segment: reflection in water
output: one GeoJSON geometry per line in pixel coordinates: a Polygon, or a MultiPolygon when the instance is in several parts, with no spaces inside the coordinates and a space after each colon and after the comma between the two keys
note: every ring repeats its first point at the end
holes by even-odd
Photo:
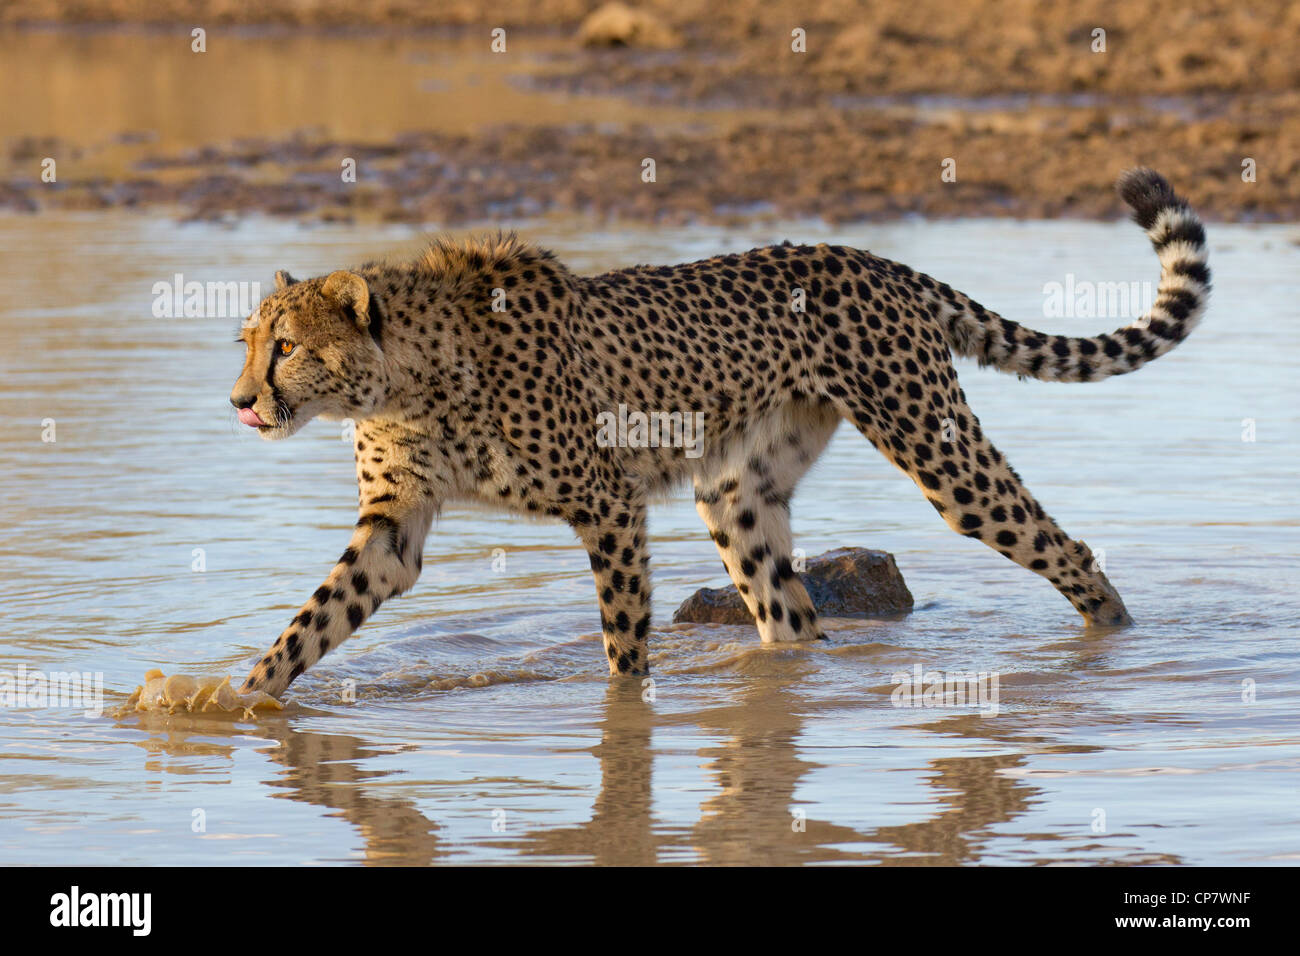
{"type": "MultiPolygon", "coordinates": [[[[803,808],[794,796],[803,776],[820,765],[802,759],[796,742],[802,732],[807,701],[794,692],[800,677],[753,680],[744,686],[735,705],[706,712],[701,726],[716,727],[730,737],[725,745],[710,752],[716,759],[709,765],[722,791],[702,805],[702,815],[693,832],[703,860],[709,863],[752,865],[847,861],[943,865],[976,862],[986,826],[1007,821],[1027,810],[1035,788],[997,773],[1000,768],[1023,764],[1021,755],[944,758],[929,762],[935,773],[926,775],[927,784],[936,791],[935,804],[949,808],[925,821],[862,831],[818,819],[814,807],[803,808]],[[872,849],[848,849],[862,844],[875,845],[872,849]]],[[[966,720],[963,725],[974,730],[979,722],[966,720]]]]}
{"type": "Polygon", "coordinates": [[[651,741],[655,718],[654,706],[645,702],[638,682],[612,681],[605,695],[600,744],[591,751],[600,761],[601,785],[588,822],[579,826],[552,830],[534,830],[514,847],[529,856],[579,856],[601,865],[651,865],[658,861],[659,841],[652,822],[652,759],[651,741]]]}
{"type": "MultiPolygon", "coordinates": [[[[662,713],[643,699],[639,684],[615,680],[605,691],[599,743],[590,750],[600,764],[600,786],[588,821],[576,826],[531,830],[522,837],[494,843],[526,860],[545,858],[610,865],[649,865],[683,858],[682,832],[657,820],[653,810],[653,730],[691,724],[722,741],[698,752],[718,791],[701,804],[699,817],[685,835],[691,861],[714,865],[779,865],[846,862],[917,866],[979,863],[986,846],[999,835],[990,828],[1026,815],[1043,792],[1007,771],[1029,765],[1024,754],[942,757],[929,761],[922,780],[933,794],[920,821],[861,830],[819,819],[815,807],[795,796],[807,773],[822,766],[803,757],[799,744],[810,702],[798,690],[815,668],[802,661],[780,673],[753,677],[741,685],[733,702],[685,714],[662,713]]],[[[329,810],[355,827],[364,847],[362,861],[369,865],[427,865],[453,855],[455,848],[439,843],[439,827],[408,798],[375,795],[372,784],[396,772],[365,769],[366,760],[395,752],[355,736],[294,730],[292,716],[268,716],[249,733],[278,745],[266,754],[284,769],[266,783],[287,799],[329,810]]],[[[193,717],[149,717],[140,722],[164,733],[137,742],[152,755],[145,768],[153,773],[194,772],[160,763],[158,755],[234,757],[235,748],[201,736],[212,732],[211,723],[193,717]]],[[[1006,739],[1007,728],[983,718],[961,713],[915,729],[983,741],[1006,739]]],[[[1182,863],[1179,855],[1147,853],[1138,858],[1098,844],[1074,848],[1107,852],[1098,862],[1182,863]]],[[[1064,841],[1061,832],[1032,834],[1035,840],[1064,841]]]]}
{"type": "Polygon", "coordinates": [[[721,865],[741,864],[758,865],[861,858],[834,845],[860,843],[865,837],[852,829],[817,819],[794,799],[799,780],[819,765],[801,759],[796,742],[804,723],[800,714],[808,704],[791,691],[813,668],[801,666],[796,673],[750,680],[740,690],[734,703],[700,714],[700,725],[726,735],[724,745],[703,751],[720,793],[701,804],[701,818],[693,827],[692,838],[704,862],[721,865]]]}
{"type": "Polygon", "coordinates": [[[268,726],[269,735],[282,745],[271,753],[272,759],[286,767],[285,773],[271,783],[271,787],[285,788],[288,799],[330,809],[356,827],[364,842],[364,861],[371,865],[425,865],[446,853],[439,848],[436,824],[421,813],[408,798],[374,796],[366,785],[388,775],[392,771],[370,771],[363,768],[363,761],[378,752],[356,736],[292,731],[288,720],[278,720],[268,726]]]}
{"type": "MultiPolygon", "coordinates": [[[[265,753],[285,770],[265,782],[287,799],[326,809],[354,826],[364,845],[363,861],[369,865],[424,865],[434,862],[447,851],[439,848],[436,824],[419,812],[408,798],[374,796],[366,785],[390,775],[391,771],[365,769],[364,760],[391,749],[380,750],[357,737],[344,734],[326,734],[292,729],[292,717],[266,715],[245,733],[278,744],[265,753]]],[[[158,758],[163,755],[172,757],[217,756],[232,762],[238,748],[209,738],[218,721],[208,718],[148,715],[139,718],[139,729],[153,729],[157,735],[136,742],[152,755],[143,768],[154,775],[199,772],[185,765],[168,765],[158,758]]],[[[133,727],[132,721],[122,721],[118,726],[133,727]]]]}
{"type": "Polygon", "coordinates": [[[930,762],[934,771],[926,781],[936,792],[936,801],[945,809],[923,822],[878,828],[869,835],[872,840],[889,844],[909,855],[902,857],[878,854],[879,861],[899,865],[932,863],[946,865],[979,862],[981,848],[991,837],[986,828],[992,824],[1007,822],[1026,812],[1036,791],[1019,780],[999,774],[1000,769],[1024,765],[1024,757],[1019,754],[965,758],[944,758],[930,762]]]}

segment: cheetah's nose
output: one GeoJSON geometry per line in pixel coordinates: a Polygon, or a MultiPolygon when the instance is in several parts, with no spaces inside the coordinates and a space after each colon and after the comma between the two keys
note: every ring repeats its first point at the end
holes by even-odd
{"type": "Polygon", "coordinates": [[[251,407],[245,407],[238,410],[238,417],[241,423],[251,427],[262,427],[267,425],[251,407]]]}

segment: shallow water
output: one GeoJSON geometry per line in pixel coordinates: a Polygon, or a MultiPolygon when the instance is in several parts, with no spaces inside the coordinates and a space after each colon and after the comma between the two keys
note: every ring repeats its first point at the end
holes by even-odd
{"type": "MultiPolygon", "coordinates": [[[[1297,389],[1292,348],[1300,285],[1295,227],[1211,227],[1216,290],[1208,320],[1183,347],[1135,375],[1077,387],[1025,382],[962,363],[963,386],[986,431],[1065,530],[1099,549],[1138,626],[1093,634],[1047,583],[945,527],[912,484],[845,425],[794,500],[795,543],[809,554],[855,544],[892,551],[918,602],[914,614],[894,622],[830,621],[827,647],[762,648],[749,628],[667,625],[675,606],[699,586],[722,586],[726,576],[684,490],[652,513],[655,596],[654,701],[606,677],[587,559],[566,528],[453,506],[430,535],[422,581],[292,687],[293,711],[255,723],[217,719],[89,716],[75,706],[0,709],[0,863],[567,863],[1293,863],[1300,861],[1297,548],[1297,389]],[[894,674],[924,670],[998,673],[997,715],[969,706],[893,707],[894,674]]],[[[230,229],[127,214],[0,217],[0,520],[7,532],[0,541],[0,670],[102,671],[110,707],[151,668],[243,674],[324,576],[349,535],[356,507],[351,454],[337,424],[316,422],[286,443],[265,443],[239,429],[226,399],[241,362],[233,318],[154,318],[152,284],[172,278],[269,282],[274,268],[309,274],[420,244],[410,230],[309,228],[257,220],[230,229]]],[[[852,243],[932,273],[1010,316],[1051,331],[1091,334],[1123,319],[1043,318],[1046,282],[1156,281],[1157,263],[1136,227],[1120,224],[966,222],[825,228],[807,222],[772,231],[586,229],[572,223],[539,223],[527,230],[579,271],[687,259],[784,238],[852,243]]]]}
{"type": "MultiPolygon", "coordinates": [[[[6,138],[19,133],[36,141],[14,158],[14,173],[23,179],[38,179],[47,136],[69,143],[71,149],[54,151],[64,172],[125,178],[143,174],[136,164],[144,156],[194,153],[221,140],[280,139],[289,131],[310,131],[339,140],[384,143],[415,129],[461,134],[494,124],[591,124],[601,127],[648,121],[660,129],[699,124],[732,124],[756,115],[772,120],[772,111],[672,108],[611,96],[565,96],[537,89],[537,82],[556,69],[556,54],[573,50],[569,40],[544,34],[511,35],[507,55],[491,53],[489,38],[477,33],[331,33],[225,28],[209,30],[206,53],[194,53],[187,30],[0,30],[0,129],[6,138]]],[[[166,171],[150,168],[147,175],[166,178],[166,171]]]]}

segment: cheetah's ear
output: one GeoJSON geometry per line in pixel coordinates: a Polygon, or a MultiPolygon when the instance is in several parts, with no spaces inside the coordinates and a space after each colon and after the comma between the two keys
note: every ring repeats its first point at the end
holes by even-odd
{"type": "Polygon", "coordinates": [[[366,281],[358,274],[346,271],[335,271],[327,277],[321,289],[322,295],[329,301],[333,303],[346,315],[353,319],[360,328],[366,328],[370,323],[369,311],[370,293],[366,281]]]}
{"type": "Polygon", "coordinates": [[[275,287],[277,292],[281,291],[299,281],[295,279],[285,270],[278,270],[275,274],[275,287]]]}

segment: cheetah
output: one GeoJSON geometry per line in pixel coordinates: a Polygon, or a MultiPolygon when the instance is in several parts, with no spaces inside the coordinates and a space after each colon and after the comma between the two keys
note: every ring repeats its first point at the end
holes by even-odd
{"type": "Polygon", "coordinates": [[[917,486],[949,526],[1047,579],[1093,627],[1131,624],[1125,605],[1085,545],[1060,529],[985,435],[957,380],[953,354],[1026,378],[1085,383],[1133,371],[1182,342],[1202,317],[1210,288],[1205,232],[1194,210],[1152,169],[1134,169],[1121,176],[1117,188],[1155,248],[1162,269],[1157,298],[1147,315],[1113,332],[1085,338],[1041,333],[995,314],[942,282],[854,247],[785,244],[673,266],[627,268],[593,276],[576,276],[547,252],[506,233],[463,243],[440,238],[413,262],[378,262],[301,281],[277,271],[275,289],[240,327],[246,358],[230,398],[240,421],[268,439],[288,438],[313,417],[353,420],[360,511],[348,545],[327,577],[251,671],[242,688],[276,695],[348,637],[388,599],[411,589],[421,571],[423,543],[442,504],[473,499],[523,515],[566,521],[590,556],[609,671],[615,675],[646,675],[651,615],[647,504],[689,478],[701,516],[765,643],[823,639],[814,607],[791,563],[790,501],[797,484],[845,418],[917,486]],[[698,416],[704,431],[694,456],[676,442],[600,441],[601,421],[618,408],[698,416]]]}

